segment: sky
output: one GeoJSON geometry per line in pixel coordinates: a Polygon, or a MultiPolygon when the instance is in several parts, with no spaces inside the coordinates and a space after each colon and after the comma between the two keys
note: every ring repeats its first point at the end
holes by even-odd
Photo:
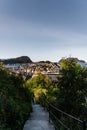
{"type": "Polygon", "coordinates": [[[87,14],[87,0],[0,0],[0,59],[8,58],[12,58],[22,56],[28,56],[30,57],[32,61],[37,61],[44,60],[44,61],[48,60],[57,62],[58,61],[62,58],[72,57],[76,57],[80,59],[84,60],[87,62],[87,14]]]}

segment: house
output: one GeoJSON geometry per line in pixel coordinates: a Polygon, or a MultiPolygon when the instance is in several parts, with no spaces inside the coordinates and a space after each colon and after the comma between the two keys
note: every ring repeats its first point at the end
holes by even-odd
{"type": "Polygon", "coordinates": [[[20,64],[8,64],[3,66],[5,67],[12,71],[18,70],[20,66],[20,64]]]}

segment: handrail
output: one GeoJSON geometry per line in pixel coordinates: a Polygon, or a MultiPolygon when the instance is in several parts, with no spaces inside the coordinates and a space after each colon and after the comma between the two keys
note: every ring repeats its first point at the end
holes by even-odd
{"type": "MultiPolygon", "coordinates": [[[[55,110],[68,117],[82,124],[81,127],[82,125],[82,130],[86,130],[86,121],[82,120],[79,119],[61,110],[57,108],[51,104],[47,101],[44,103],[47,104],[49,107],[49,111],[48,109],[49,113],[49,119],[50,117],[50,113],[53,117],[54,115],[54,117],[65,129],[70,130],[70,128],[69,128],[64,124],[62,124],[64,123],[60,121],[62,120],[59,120],[57,116],[55,116],[55,115],[52,111],[52,107],[54,111],[55,110]]],[[[55,127],[57,130],[56,126],[55,127]]]]}
{"type": "Polygon", "coordinates": [[[67,112],[64,112],[61,110],[57,108],[51,104],[49,105],[52,107],[56,110],[67,116],[80,122],[81,123],[83,123],[83,121],[71,115],[66,113],[67,112]]]}
{"type": "Polygon", "coordinates": [[[51,113],[59,123],[63,126],[68,130],[71,130],[59,120],[58,119],[53,113],[51,113]]]}

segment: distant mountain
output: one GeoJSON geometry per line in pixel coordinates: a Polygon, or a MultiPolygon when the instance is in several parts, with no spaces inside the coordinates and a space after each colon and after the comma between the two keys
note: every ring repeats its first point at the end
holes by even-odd
{"type": "MultiPolygon", "coordinates": [[[[87,63],[83,60],[80,60],[77,58],[70,57],[65,59],[73,59],[77,62],[87,63]]],[[[61,59],[61,61],[60,59],[58,63],[60,64],[61,63],[63,59],[61,59]]]]}
{"type": "Polygon", "coordinates": [[[1,61],[5,64],[10,64],[23,63],[32,63],[32,60],[27,56],[23,56],[15,58],[7,59],[0,60],[1,61]]]}

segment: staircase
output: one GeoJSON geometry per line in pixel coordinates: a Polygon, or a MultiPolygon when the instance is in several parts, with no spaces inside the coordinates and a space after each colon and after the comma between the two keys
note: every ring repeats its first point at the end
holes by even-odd
{"type": "Polygon", "coordinates": [[[23,130],[55,130],[53,124],[52,126],[52,122],[49,122],[49,113],[45,110],[43,110],[45,109],[38,104],[34,104],[36,105],[33,105],[33,111],[30,116],[28,120],[26,122],[24,126],[23,130]]]}

